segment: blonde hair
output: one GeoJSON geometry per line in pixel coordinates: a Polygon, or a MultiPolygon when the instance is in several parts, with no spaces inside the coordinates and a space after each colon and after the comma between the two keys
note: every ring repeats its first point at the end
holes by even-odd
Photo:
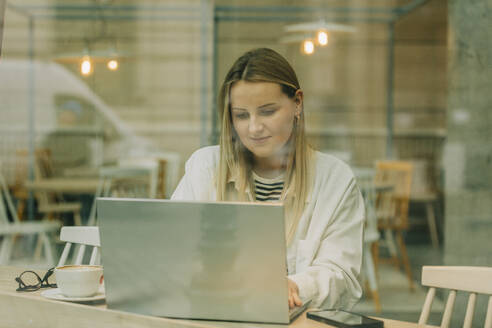
{"type": "MultiPolygon", "coordinates": [[[[293,69],[286,59],[273,50],[266,48],[259,48],[247,52],[237,59],[227,74],[221,88],[218,102],[219,106],[221,121],[220,148],[220,158],[216,181],[217,195],[217,201],[227,200],[227,185],[230,178],[235,177],[239,193],[239,200],[248,201],[246,189],[254,190],[254,182],[252,177],[253,155],[240,141],[233,126],[230,105],[230,90],[233,84],[238,81],[259,82],[271,82],[278,83],[281,87],[283,92],[290,98],[294,98],[300,87],[297,77],[293,69]]],[[[280,199],[287,199],[286,191],[291,189],[295,191],[295,196],[285,203],[287,221],[286,234],[288,244],[293,239],[298,223],[303,212],[308,192],[308,157],[310,153],[306,140],[304,126],[304,110],[295,119],[291,138],[288,144],[290,148],[287,164],[283,191],[280,199]]]]}

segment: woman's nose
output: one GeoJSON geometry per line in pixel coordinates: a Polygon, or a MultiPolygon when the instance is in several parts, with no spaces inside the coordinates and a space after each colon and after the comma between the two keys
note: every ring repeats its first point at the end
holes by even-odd
{"type": "Polygon", "coordinates": [[[262,131],[263,127],[263,123],[260,118],[259,120],[258,118],[253,116],[254,117],[251,117],[249,124],[249,130],[251,134],[256,134],[262,131]]]}

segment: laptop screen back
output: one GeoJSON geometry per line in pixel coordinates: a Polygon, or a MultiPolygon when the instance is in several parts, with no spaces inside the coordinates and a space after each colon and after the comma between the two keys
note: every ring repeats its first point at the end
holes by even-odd
{"type": "Polygon", "coordinates": [[[101,198],[97,200],[98,221],[100,226],[102,259],[104,270],[107,303],[109,308],[144,314],[180,318],[288,323],[287,285],[286,278],[284,216],[284,208],[280,205],[241,203],[214,203],[101,198]]]}

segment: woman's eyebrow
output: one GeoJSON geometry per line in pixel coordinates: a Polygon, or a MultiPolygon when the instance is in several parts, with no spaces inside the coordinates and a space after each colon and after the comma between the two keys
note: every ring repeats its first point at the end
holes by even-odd
{"type": "Polygon", "coordinates": [[[262,105],[257,108],[260,109],[265,107],[268,107],[274,105],[276,105],[276,103],[269,103],[262,105]]]}
{"type": "MultiPolygon", "coordinates": [[[[274,105],[278,105],[275,103],[269,103],[262,105],[256,108],[259,109],[260,109],[274,105]]],[[[247,111],[247,109],[239,107],[232,106],[231,109],[232,110],[236,110],[247,111]]]]}

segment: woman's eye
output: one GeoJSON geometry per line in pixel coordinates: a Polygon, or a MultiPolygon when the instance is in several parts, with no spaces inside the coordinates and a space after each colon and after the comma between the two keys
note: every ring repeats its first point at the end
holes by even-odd
{"type": "Polygon", "coordinates": [[[272,109],[270,110],[265,110],[261,111],[261,114],[265,116],[268,116],[274,114],[276,110],[272,109]]]}
{"type": "Polygon", "coordinates": [[[233,115],[235,116],[234,117],[237,119],[245,119],[249,116],[248,115],[247,113],[237,113],[233,115]]]}

